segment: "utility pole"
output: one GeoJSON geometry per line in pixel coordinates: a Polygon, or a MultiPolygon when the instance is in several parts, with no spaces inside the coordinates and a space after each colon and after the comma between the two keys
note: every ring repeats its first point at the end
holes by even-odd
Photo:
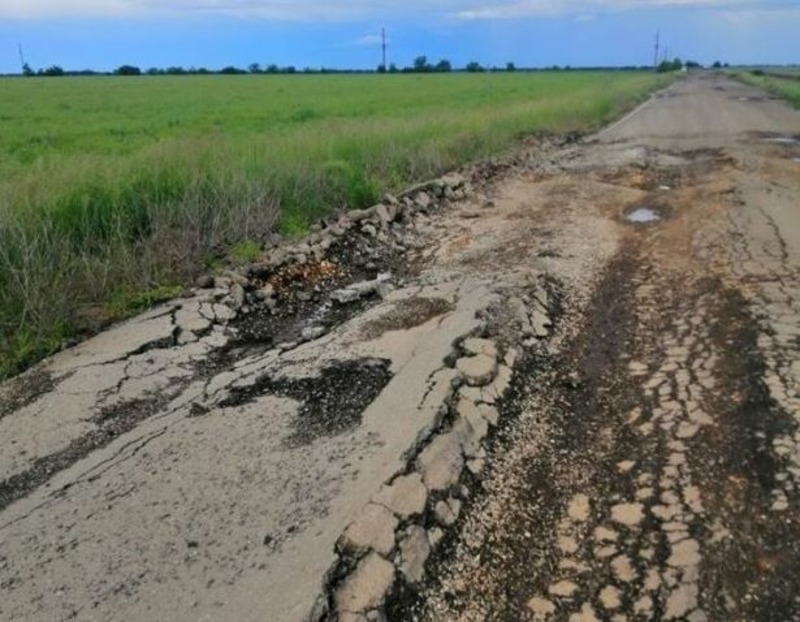
{"type": "Polygon", "coordinates": [[[387,60],[387,53],[386,34],[386,30],[384,26],[381,33],[382,39],[382,63],[384,71],[388,71],[387,60]]]}
{"type": "Polygon", "coordinates": [[[660,32],[661,31],[657,30],[655,38],[655,42],[654,65],[654,69],[658,69],[659,59],[660,36],[660,32]]]}
{"type": "Polygon", "coordinates": [[[23,49],[21,45],[22,44],[18,44],[18,48],[21,65],[21,70],[23,74],[25,73],[26,65],[25,59],[24,58],[23,49]]]}

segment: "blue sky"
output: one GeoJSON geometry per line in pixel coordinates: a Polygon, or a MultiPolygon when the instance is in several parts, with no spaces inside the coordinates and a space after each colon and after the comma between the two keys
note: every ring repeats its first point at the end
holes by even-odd
{"type": "Polygon", "coordinates": [[[718,59],[730,63],[777,64],[800,63],[800,0],[422,0],[39,0],[0,0],[0,73],[20,72],[18,45],[22,45],[27,62],[35,68],[58,64],[68,69],[109,70],[126,63],[146,67],[178,65],[217,68],[230,64],[244,67],[251,63],[321,67],[373,68],[380,62],[379,33],[385,25],[389,38],[389,61],[404,67],[420,54],[435,62],[445,57],[458,67],[474,60],[486,65],[514,62],[519,66],[592,66],[646,64],[652,61],[654,34],[660,29],[663,46],[673,55],[708,63],[718,59]]]}

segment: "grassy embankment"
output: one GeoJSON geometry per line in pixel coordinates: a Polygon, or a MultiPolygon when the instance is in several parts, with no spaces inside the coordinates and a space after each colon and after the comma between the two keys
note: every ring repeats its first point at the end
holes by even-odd
{"type": "Polygon", "coordinates": [[[800,108],[800,72],[794,73],[789,71],[780,74],[765,72],[746,72],[742,71],[733,73],[733,75],[744,82],[757,87],[765,91],[785,99],[791,103],[793,107],[800,108]]]}
{"type": "Polygon", "coordinates": [[[507,147],[526,133],[589,130],[609,121],[665,82],[663,75],[607,73],[356,76],[248,76],[26,79],[3,79],[0,124],[0,379],[57,348],[65,338],[90,332],[105,321],[120,318],[168,294],[226,255],[248,255],[272,228],[296,235],[330,209],[364,207],[382,194],[507,147]]]}

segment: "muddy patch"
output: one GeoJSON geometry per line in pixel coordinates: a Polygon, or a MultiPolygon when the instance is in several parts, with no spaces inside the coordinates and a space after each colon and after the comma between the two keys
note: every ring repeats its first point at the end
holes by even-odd
{"type": "Polygon", "coordinates": [[[55,475],[84,458],[94,451],[106,446],[118,437],[132,430],[139,424],[159,411],[166,401],[162,396],[152,396],[145,399],[138,399],[103,408],[92,420],[97,424],[97,428],[74,440],[64,449],[36,460],[29,469],[0,482],[0,510],[4,509],[14,502],[27,496],[32,492],[52,479],[55,475]]]}
{"type": "Polygon", "coordinates": [[[417,297],[402,300],[394,304],[393,308],[388,311],[378,318],[368,322],[362,327],[360,335],[364,340],[373,340],[379,338],[386,332],[400,330],[407,330],[419,326],[436,317],[446,314],[454,309],[453,305],[444,299],[436,298],[417,297]]]}
{"type": "Polygon", "coordinates": [[[252,386],[244,389],[234,389],[229,397],[220,404],[224,409],[249,403],[263,395],[270,394],[293,399],[302,403],[291,425],[294,430],[284,442],[287,447],[294,448],[310,445],[318,438],[336,436],[356,428],[361,422],[363,413],[391,380],[390,360],[368,358],[351,361],[338,362],[322,370],[318,377],[275,379],[268,377],[262,378],[252,386]]]}

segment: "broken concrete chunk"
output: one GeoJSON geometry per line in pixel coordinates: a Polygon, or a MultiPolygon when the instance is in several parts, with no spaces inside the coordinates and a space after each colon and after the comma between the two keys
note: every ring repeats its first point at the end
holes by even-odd
{"type": "Polygon", "coordinates": [[[487,404],[480,404],[477,408],[478,412],[483,419],[490,425],[494,427],[498,425],[500,416],[499,412],[497,408],[491,405],[487,404]]]}
{"type": "Polygon", "coordinates": [[[498,355],[496,344],[491,340],[476,338],[468,338],[462,344],[462,348],[467,354],[472,355],[484,354],[496,359],[498,355]]]}
{"type": "Polygon", "coordinates": [[[384,296],[391,290],[386,286],[390,286],[391,274],[387,273],[381,273],[375,280],[356,283],[352,284],[346,288],[335,291],[331,294],[331,299],[340,304],[345,304],[359,300],[374,293],[384,296]]]}
{"type": "Polygon", "coordinates": [[[373,501],[386,507],[402,520],[421,514],[424,510],[427,500],[427,491],[419,474],[415,472],[408,475],[397,477],[391,484],[383,486],[373,501]]]}
{"type": "Polygon", "coordinates": [[[357,301],[361,298],[358,292],[348,289],[343,289],[335,291],[330,295],[331,299],[340,304],[345,304],[357,301]]]}
{"type": "Polygon", "coordinates": [[[415,205],[422,209],[426,209],[431,205],[432,201],[429,195],[425,192],[419,192],[416,196],[414,200],[415,205]]]}
{"type": "Polygon", "coordinates": [[[347,577],[335,596],[336,605],[339,612],[360,613],[374,609],[382,605],[389,590],[394,582],[395,572],[394,566],[375,552],[369,552],[358,564],[355,571],[347,577]]]}
{"type": "Polygon", "coordinates": [[[219,304],[213,304],[213,312],[215,317],[217,321],[221,323],[225,323],[235,318],[236,316],[236,312],[230,308],[225,305],[219,304]]]}
{"type": "Polygon", "coordinates": [[[512,348],[507,351],[504,358],[504,362],[506,366],[513,369],[515,365],[518,358],[519,354],[517,350],[512,348]]]}
{"type": "Polygon", "coordinates": [[[482,386],[490,383],[493,379],[497,371],[497,362],[495,358],[484,354],[479,354],[474,356],[461,358],[456,362],[456,368],[464,375],[466,383],[472,386],[482,386]]]}
{"type": "Polygon", "coordinates": [[[401,541],[399,546],[401,555],[400,570],[406,578],[411,584],[418,584],[423,579],[424,575],[425,564],[431,552],[431,548],[427,533],[425,529],[416,525],[409,528],[408,532],[401,541]]]}
{"type": "Polygon", "coordinates": [[[475,404],[467,400],[460,399],[457,408],[458,418],[455,423],[453,429],[459,433],[462,439],[462,448],[464,453],[467,457],[471,458],[476,456],[481,447],[481,441],[485,438],[488,433],[488,422],[483,418],[475,404]]]}
{"type": "Polygon", "coordinates": [[[439,501],[434,508],[434,513],[437,520],[440,524],[446,527],[454,524],[459,516],[462,504],[460,500],[451,497],[446,501],[439,501]]]}
{"type": "Polygon", "coordinates": [[[460,398],[468,400],[476,404],[483,401],[483,389],[479,387],[472,387],[467,385],[463,385],[459,390],[459,394],[460,398]]]}
{"type": "Polygon", "coordinates": [[[210,289],[214,288],[215,282],[213,275],[202,275],[195,280],[195,286],[201,289],[210,289]]]}
{"type": "Polygon", "coordinates": [[[231,286],[230,293],[233,303],[233,307],[236,309],[240,309],[244,305],[245,301],[245,291],[243,286],[239,283],[235,283],[231,286]]]}
{"type": "Polygon", "coordinates": [[[310,326],[312,327],[307,327],[302,330],[301,335],[303,341],[312,341],[317,339],[324,335],[326,331],[325,327],[317,326],[310,326]]]}
{"type": "Polygon", "coordinates": [[[533,333],[536,337],[541,338],[547,337],[550,333],[549,328],[552,324],[550,319],[546,312],[537,306],[532,310],[530,318],[531,325],[533,329],[533,333]]]}
{"type": "Polygon", "coordinates": [[[485,458],[476,458],[468,461],[466,465],[471,474],[477,477],[482,473],[485,468],[486,463],[485,458]]]}
{"type": "Polygon", "coordinates": [[[355,553],[361,553],[372,550],[387,556],[391,553],[395,545],[395,531],[398,525],[396,517],[384,507],[376,504],[368,504],[359,518],[349,525],[340,538],[339,547],[343,551],[355,553]]]}
{"type": "Polygon", "coordinates": [[[525,337],[533,335],[534,331],[529,317],[528,310],[524,302],[519,297],[510,297],[507,303],[508,308],[520,325],[520,331],[522,336],[525,337]]]}
{"type": "Polygon", "coordinates": [[[466,183],[466,178],[461,174],[456,172],[452,172],[445,175],[440,179],[441,183],[446,187],[448,187],[454,190],[463,187],[466,183]]]}
{"type": "Polygon", "coordinates": [[[510,386],[513,374],[511,368],[501,364],[498,368],[494,382],[492,384],[492,388],[497,396],[499,398],[503,398],[510,386]]]}
{"type": "Polygon", "coordinates": [[[393,219],[389,212],[389,210],[386,205],[378,204],[375,208],[375,213],[381,223],[384,227],[390,223],[393,219]]]}
{"type": "Polygon", "coordinates": [[[426,488],[430,491],[438,491],[445,490],[458,483],[464,464],[461,435],[456,431],[452,430],[435,438],[421,453],[416,462],[426,488]]]}
{"type": "Polygon", "coordinates": [[[347,221],[355,223],[359,222],[372,216],[374,212],[369,209],[365,209],[361,210],[351,210],[344,215],[347,221]]]}

